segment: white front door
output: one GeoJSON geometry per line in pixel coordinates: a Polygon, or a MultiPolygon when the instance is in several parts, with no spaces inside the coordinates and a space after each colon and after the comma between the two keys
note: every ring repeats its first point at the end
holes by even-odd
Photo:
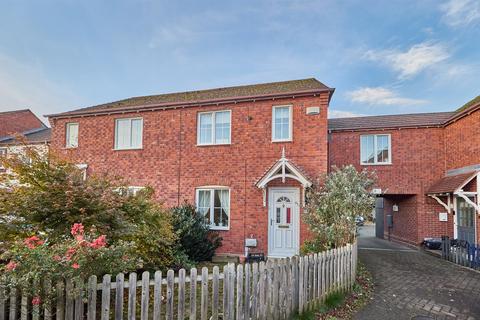
{"type": "Polygon", "coordinates": [[[299,188],[269,188],[269,244],[268,257],[289,257],[299,254],[299,235],[300,237],[299,227],[300,223],[299,218],[299,188]]]}

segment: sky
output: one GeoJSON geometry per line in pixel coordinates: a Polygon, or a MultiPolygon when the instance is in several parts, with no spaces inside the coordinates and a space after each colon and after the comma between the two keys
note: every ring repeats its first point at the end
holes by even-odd
{"type": "Polygon", "coordinates": [[[182,1],[112,0],[0,0],[0,111],[30,108],[39,116],[136,96],[314,77],[336,90],[330,105],[329,117],[446,111],[454,110],[480,93],[480,0],[290,0],[182,1]]]}

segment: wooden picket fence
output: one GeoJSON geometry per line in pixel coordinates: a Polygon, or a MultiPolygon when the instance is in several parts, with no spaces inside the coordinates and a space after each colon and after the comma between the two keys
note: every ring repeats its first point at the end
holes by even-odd
{"type": "Polygon", "coordinates": [[[165,275],[160,271],[155,272],[152,279],[150,272],[144,272],[138,281],[136,273],[130,273],[127,280],[124,274],[118,274],[114,280],[111,275],[104,275],[101,283],[97,283],[97,276],[91,276],[86,283],[68,281],[57,283],[54,287],[46,280],[41,287],[47,292],[55,292],[55,298],[32,306],[32,296],[25,294],[14,288],[0,287],[0,320],[78,320],[113,319],[117,320],[198,319],[204,320],[209,319],[289,319],[294,315],[316,307],[332,292],[351,290],[356,277],[357,255],[357,243],[343,247],[312,255],[282,259],[270,259],[266,262],[247,264],[230,264],[223,266],[222,273],[217,265],[211,274],[204,266],[199,275],[196,268],[191,269],[188,276],[183,268],[176,274],[170,269],[165,275]]]}

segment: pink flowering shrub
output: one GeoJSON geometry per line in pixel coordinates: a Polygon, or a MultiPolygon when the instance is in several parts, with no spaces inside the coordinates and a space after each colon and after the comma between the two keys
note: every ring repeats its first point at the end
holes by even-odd
{"type": "MultiPolygon", "coordinates": [[[[34,283],[41,280],[46,274],[54,281],[58,279],[86,279],[92,275],[102,276],[107,273],[114,274],[121,272],[135,271],[139,266],[138,260],[130,255],[132,247],[130,243],[117,241],[115,245],[109,245],[105,235],[96,235],[93,231],[85,232],[83,224],[75,223],[71,229],[70,235],[63,241],[51,245],[37,236],[33,236],[18,242],[8,251],[3,254],[2,258],[9,262],[4,266],[0,267],[0,273],[6,282],[12,285],[28,288],[34,283]]],[[[40,297],[34,295],[32,304],[40,304],[40,297]]]]}

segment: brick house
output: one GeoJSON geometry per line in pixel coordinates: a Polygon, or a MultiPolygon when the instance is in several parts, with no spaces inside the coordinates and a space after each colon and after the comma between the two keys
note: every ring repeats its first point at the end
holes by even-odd
{"type": "Polygon", "coordinates": [[[416,245],[420,244],[425,238],[446,235],[474,243],[480,243],[480,220],[478,216],[480,202],[477,183],[480,167],[480,97],[454,112],[376,116],[335,119],[329,120],[329,166],[340,166],[352,164],[359,170],[364,169],[376,171],[378,179],[375,191],[378,195],[375,211],[376,217],[377,236],[386,237],[416,245]],[[393,225],[389,225],[388,215],[392,217],[393,225]]]}
{"type": "Polygon", "coordinates": [[[315,178],[327,172],[327,109],[334,90],[314,79],[299,80],[132,98],[119,101],[48,116],[52,129],[51,149],[87,169],[87,173],[106,173],[123,176],[130,183],[133,191],[148,185],[156,189],[156,197],[167,206],[176,206],[186,201],[196,204],[199,211],[205,213],[213,230],[219,230],[224,241],[217,253],[244,256],[248,250],[276,257],[298,255],[300,245],[309,234],[301,218],[305,190],[315,178]]]}
{"type": "MultiPolygon", "coordinates": [[[[25,109],[21,110],[17,110],[4,112],[0,112],[0,157],[6,157],[12,154],[24,154],[24,146],[34,147],[41,152],[48,152],[48,144],[50,140],[50,130],[30,109],[25,109]],[[17,135],[23,136],[23,141],[17,141],[17,135]]],[[[4,168],[0,165],[0,172],[4,172],[4,168]]]]}

